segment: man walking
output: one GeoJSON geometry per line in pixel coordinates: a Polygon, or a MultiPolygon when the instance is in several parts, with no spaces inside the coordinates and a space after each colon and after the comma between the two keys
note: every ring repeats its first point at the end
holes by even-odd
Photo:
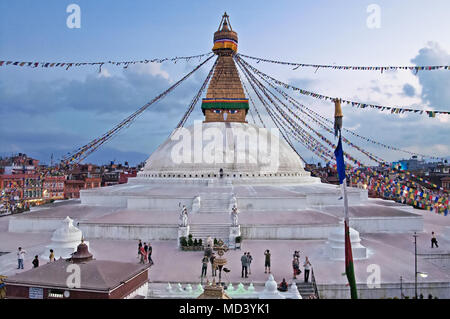
{"type": "Polygon", "coordinates": [[[270,274],[271,272],[270,268],[271,266],[271,255],[269,250],[266,250],[264,254],[265,256],[265,273],[267,273],[267,269],[270,274]]]}
{"type": "Polygon", "coordinates": [[[435,233],[434,234],[434,230],[432,233],[431,244],[431,248],[435,248],[434,247],[435,244],[436,248],[439,248],[435,233]]]}
{"type": "Polygon", "coordinates": [[[309,276],[311,264],[309,261],[308,257],[306,255],[305,259],[304,268],[304,279],[305,283],[307,283],[309,279],[309,276]]]}
{"type": "Polygon", "coordinates": [[[242,271],[241,274],[242,279],[243,277],[248,278],[248,272],[247,274],[248,268],[247,270],[248,264],[248,260],[246,252],[245,251],[243,256],[241,256],[242,271]]]}
{"type": "Polygon", "coordinates": [[[18,268],[16,269],[24,269],[24,265],[23,267],[24,261],[24,257],[26,253],[26,251],[24,250],[20,247],[19,246],[17,254],[18,258],[18,268]]]}
{"type": "Polygon", "coordinates": [[[142,244],[141,240],[139,240],[138,247],[138,259],[141,258],[141,252],[142,244]]]}
{"type": "Polygon", "coordinates": [[[248,266],[248,274],[251,275],[251,265],[253,258],[250,253],[251,252],[247,252],[248,266]]]}
{"type": "Polygon", "coordinates": [[[150,264],[151,265],[155,264],[154,263],[151,257],[152,253],[152,247],[150,241],[148,244],[148,252],[147,250],[148,257],[148,261],[150,264]]]}
{"type": "Polygon", "coordinates": [[[202,267],[201,278],[205,277],[207,274],[207,267],[209,260],[207,256],[205,255],[202,260],[202,267]]]}

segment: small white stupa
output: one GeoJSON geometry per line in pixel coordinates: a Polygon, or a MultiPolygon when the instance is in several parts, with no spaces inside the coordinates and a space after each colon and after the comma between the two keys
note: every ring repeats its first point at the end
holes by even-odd
{"type": "MultiPolygon", "coordinates": [[[[56,260],[60,258],[66,259],[71,257],[71,254],[75,252],[82,239],[82,231],[73,225],[73,220],[68,216],[62,221],[62,225],[57,229],[54,232],[51,239],[51,244],[47,245],[45,251],[41,254],[40,258],[44,260],[49,260],[50,250],[52,248],[56,260]]],[[[85,241],[83,242],[89,246],[89,242],[85,241]]]]}
{"type": "Polygon", "coordinates": [[[266,281],[264,290],[259,294],[258,298],[261,299],[287,299],[277,290],[278,286],[272,274],[270,274],[270,275],[267,281],[266,281]]]}
{"type": "MultiPolygon", "coordinates": [[[[341,221],[339,226],[332,230],[329,235],[326,249],[326,253],[329,258],[333,260],[345,260],[345,236],[344,223],[345,222],[341,221]]],[[[350,227],[349,229],[350,233],[350,240],[351,242],[353,259],[357,260],[368,259],[366,247],[362,246],[360,237],[359,232],[354,229],[350,227]]]]}
{"type": "Polygon", "coordinates": [[[302,299],[302,297],[299,292],[298,288],[295,281],[293,281],[289,288],[288,293],[289,291],[290,297],[289,299],[302,299]]]}

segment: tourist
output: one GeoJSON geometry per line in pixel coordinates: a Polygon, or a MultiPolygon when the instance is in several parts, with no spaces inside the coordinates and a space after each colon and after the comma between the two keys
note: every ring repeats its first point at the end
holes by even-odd
{"type": "Polygon", "coordinates": [[[253,259],[253,258],[250,253],[251,252],[247,252],[248,266],[248,274],[251,275],[251,263],[253,259]]]}
{"type": "Polygon", "coordinates": [[[148,250],[148,246],[146,242],[144,242],[144,248],[145,254],[144,259],[145,263],[147,262],[148,250]]]}
{"type": "Polygon", "coordinates": [[[27,252],[20,247],[19,246],[17,254],[18,258],[18,268],[16,269],[24,269],[24,257],[26,253],[27,252]]]}
{"type": "Polygon", "coordinates": [[[210,258],[211,267],[212,275],[214,278],[216,275],[216,268],[214,266],[214,261],[216,257],[215,258],[215,254],[213,251],[210,258]]]}
{"type": "Polygon", "coordinates": [[[284,277],[282,281],[279,285],[278,290],[282,292],[284,292],[288,291],[288,285],[284,277]]]}
{"type": "Polygon", "coordinates": [[[299,258],[298,258],[294,256],[292,263],[293,269],[293,279],[297,279],[297,277],[296,276],[300,274],[301,270],[300,272],[299,265],[299,258]]]}
{"type": "Polygon", "coordinates": [[[309,279],[309,276],[311,264],[309,261],[308,257],[306,255],[305,260],[305,262],[303,266],[304,266],[304,281],[307,283],[309,279]]]}
{"type": "Polygon", "coordinates": [[[153,265],[154,263],[151,257],[152,253],[152,247],[150,241],[148,244],[148,263],[149,261],[150,265],[153,265]]]}
{"type": "Polygon", "coordinates": [[[53,249],[50,249],[49,261],[52,262],[56,261],[55,260],[55,257],[53,249]]]}
{"type": "Polygon", "coordinates": [[[267,269],[270,274],[271,272],[270,268],[271,266],[271,255],[269,250],[266,250],[264,254],[265,256],[265,273],[267,273],[267,269]]]}
{"type": "Polygon", "coordinates": [[[38,255],[35,255],[35,257],[33,261],[32,262],[34,268],[40,267],[39,266],[39,264],[38,255]]]}
{"type": "Polygon", "coordinates": [[[246,252],[245,251],[243,256],[241,256],[242,271],[241,274],[242,279],[243,277],[248,278],[248,260],[246,252]]]}
{"type": "Polygon", "coordinates": [[[431,244],[431,248],[435,248],[434,247],[435,244],[437,248],[439,248],[435,233],[434,234],[434,230],[432,233],[431,244]]]}
{"type": "Polygon", "coordinates": [[[141,252],[142,244],[141,240],[139,240],[138,247],[138,259],[141,258],[141,252]]]}
{"type": "Polygon", "coordinates": [[[140,251],[140,263],[145,264],[146,257],[146,253],[144,248],[141,244],[140,251]]]}
{"type": "Polygon", "coordinates": [[[207,267],[209,260],[207,256],[205,255],[202,260],[202,267],[201,278],[205,277],[207,274],[207,267]]]}

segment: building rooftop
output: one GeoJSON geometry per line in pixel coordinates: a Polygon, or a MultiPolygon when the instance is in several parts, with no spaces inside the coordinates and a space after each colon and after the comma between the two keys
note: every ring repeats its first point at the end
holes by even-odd
{"type": "MultiPolygon", "coordinates": [[[[117,287],[121,284],[148,269],[149,265],[144,265],[136,263],[101,260],[92,260],[77,264],[80,268],[81,279],[80,281],[81,287],[78,289],[101,291],[110,291],[117,287]]],[[[52,263],[48,263],[36,268],[8,277],[5,281],[8,284],[16,284],[33,286],[56,287],[67,288],[67,279],[70,272],[67,271],[69,265],[74,264],[69,261],[61,259],[52,263]]]]}

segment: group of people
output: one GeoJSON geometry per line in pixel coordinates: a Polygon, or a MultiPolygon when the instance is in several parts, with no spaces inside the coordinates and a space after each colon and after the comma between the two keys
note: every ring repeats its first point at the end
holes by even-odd
{"type": "MultiPolygon", "coordinates": [[[[301,275],[300,264],[300,251],[294,251],[292,264],[293,268],[293,279],[297,279],[297,275],[301,275]]],[[[303,264],[304,272],[304,281],[306,284],[309,280],[309,276],[311,267],[312,266],[307,256],[305,256],[305,260],[303,264]]],[[[282,282],[279,284],[278,289],[279,291],[284,292],[288,291],[288,283],[287,283],[285,278],[283,278],[282,282]]]]}
{"type": "Polygon", "coordinates": [[[152,247],[149,241],[148,245],[145,241],[143,244],[141,240],[139,240],[138,247],[138,258],[140,259],[140,263],[144,264],[148,262],[151,265],[155,264],[154,263],[151,256],[152,256],[152,247]]]}
{"type": "MultiPolygon", "coordinates": [[[[300,252],[298,251],[294,251],[292,264],[293,268],[293,279],[297,279],[297,275],[301,275],[300,264],[300,252]]],[[[311,265],[311,264],[307,256],[306,256],[303,264],[304,272],[304,281],[308,283],[311,265]]]]}
{"type": "MultiPolygon", "coordinates": [[[[18,261],[18,265],[17,269],[24,269],[24,262],[25,256],[27,253],[22,247],[18,247],[17,256],[18,261]]],[[[39,267],[39,258],[36,254],[32,262],[33,268],[35,268],[39,267]]],[[[53,250],[50,250],[51,254],[50,255],[50,262],[54,261],[54,257],[53,250]],[[53,258],[52,260],[52,256],[53,254],[53,258]]]]}
{"type": "Polygon", "coordinates": [[[251,275],[251,265],[253,258],[250,253],[251,252],[244,252],[243,256],[241,256],[241,266],[242,264],[241,277],[244,278],[248,278],[248,275],[251,275]]]}
{"type": "Polygon", "coordinates": [[[207,254],[205,253],[204,257],[202,259],[202,267],[201,278],[203,278],[207,276],[207,272],[208,264],[209,262],[211,265],[211,273],[212,277],[215,277],[216,275],[217,270],[214,265],[214,263],[216,256],[214,252],[209,253],[211,254],[207,254]]]}

